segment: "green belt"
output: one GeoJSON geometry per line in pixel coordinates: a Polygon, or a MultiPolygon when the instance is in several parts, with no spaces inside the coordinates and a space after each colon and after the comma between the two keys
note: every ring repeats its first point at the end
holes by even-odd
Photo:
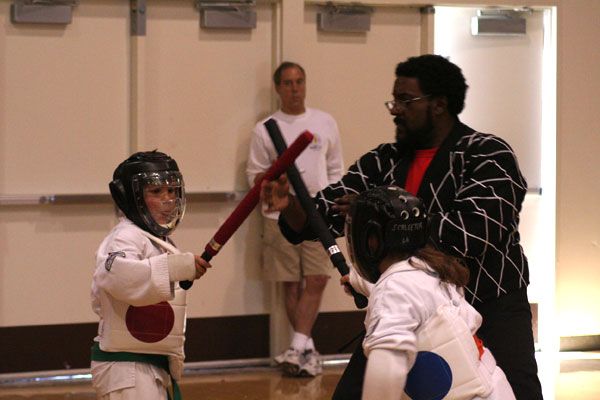
{"type": "MultiPolygon", "coordinates": [[[[140,362],[153,365],[166,371],[170,375],[168,356],[163,355],[139,353],[123,352],[106,352],[100,349],[98,341],[94,343],[91,349],[91,361],[104,361],[127,362],[140,362]]],[[[169,400],[182,400],[182,398],[179,387],[176,380],[171,375],[171,380],[173,388],[173,399],[167,389],[167,393],[169,400]]]]}

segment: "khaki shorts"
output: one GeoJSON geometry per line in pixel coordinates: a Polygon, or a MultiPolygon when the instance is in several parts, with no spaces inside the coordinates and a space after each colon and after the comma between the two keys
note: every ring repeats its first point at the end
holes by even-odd
{"type": "Polygon", "coordinates": [[[289,281],[296,282],[302,280],[303,277],[309,275],[330,275],[333,266],[330,261],[327,253],[320,242],[316,241],[306,241],[296,245],[289,243],[281,233],[279,229],[277,220],[267,218],[263,218],[264,223],[263,234],[263,248],[262,252],[263,260],[262,266],[264,279],[271,281],[289,281]]]}

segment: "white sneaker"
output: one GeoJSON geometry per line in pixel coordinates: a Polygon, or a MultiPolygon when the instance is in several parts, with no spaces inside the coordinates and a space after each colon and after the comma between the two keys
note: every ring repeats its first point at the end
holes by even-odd
{"type": "Polygon", "coordinates": [[[278,356],[274,358],[275,362],[279,365],[285,374],[291,376],[297,376],[300,370],[300,366],[302,361],[302,355],[299,350],[292,348],[288,348],[285,352],[278,356]]]}
{"type": "Polygon", "coordinates": [[[306,350],[302,356],[303,362],[301,363],[298,375],[303,376],[307,376],[314,377],[318,375],[322,374],[322,362],[320,354],[315,350],[306,350]]]}

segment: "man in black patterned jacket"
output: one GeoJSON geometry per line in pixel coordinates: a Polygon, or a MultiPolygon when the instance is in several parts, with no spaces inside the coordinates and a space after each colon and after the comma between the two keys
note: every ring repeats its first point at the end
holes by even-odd
{"type": "MultiPolygon", "coordinates": [[[[365,154],[349,168],[348,172],[340,181],[325,188],[314,199],[334,235],[343,236],[344,218],[352,196],[376,186],[396,184],[423,199],[431,217],[431,242],[441,250],[464,259],[470,271],[470,281],[466,289],[466,297],[483,316],[483,323],[477,334],[491,350],[512,386],[517,399],[534,400],[542,398],[535,359],[530,307],[527,296],[529,277],[527,260],[521,247],[518,229],[519,215],[527,187],[511,147],[499,137],[477,132],[460,122],[458,116],[463,109],[467,85],[459,67],[438,55],[425,55],[411,58],[397,65],[392,100],[385,103],[396,123],[396,142],[383,144],[365,154]]],[[[278,183],[264,184],[263,199],[274,209],[282,210],[279,227],[292,243],[316,237],[310,230],[299,202],[288,193],[288,183],[282,178],[278,183]]],[[[360,399],[366,359],[359,346],[353,355],[334,393],[334,399],[360,399]]]]}

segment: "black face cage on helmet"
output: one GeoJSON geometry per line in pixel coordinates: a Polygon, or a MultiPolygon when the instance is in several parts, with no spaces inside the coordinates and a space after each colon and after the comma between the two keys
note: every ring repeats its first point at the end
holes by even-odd
{"type": "Polygon", "coordinates": [[[185,191],[183,179],[175,160],[163,153],[156,151],[135,153],[117,167],[114,172],[113,179],[108,185],[113,199],[125,216],[142,229],[157,236],[167,236],[174,230],[183,217],[185,209],[185,191]],[[151,217],[145,203],[143,191],[145,183],[155,184],[166,183],[177,186],[178,211],[177,216],[168,224],[159,224],[151,217]]]}
{"type": "Polygon", "coordinates": [[[362,277],[373,283],[380,278],[379,266],[382,260],[391,252],[398,252],[409,253],[424,246],[428,239],[428,222],[427,213],[421,200],[395,185],[375,188],[362,193],[354,200],[346,219],[346,235],[349,253],[357,270],[362,277]]]}

